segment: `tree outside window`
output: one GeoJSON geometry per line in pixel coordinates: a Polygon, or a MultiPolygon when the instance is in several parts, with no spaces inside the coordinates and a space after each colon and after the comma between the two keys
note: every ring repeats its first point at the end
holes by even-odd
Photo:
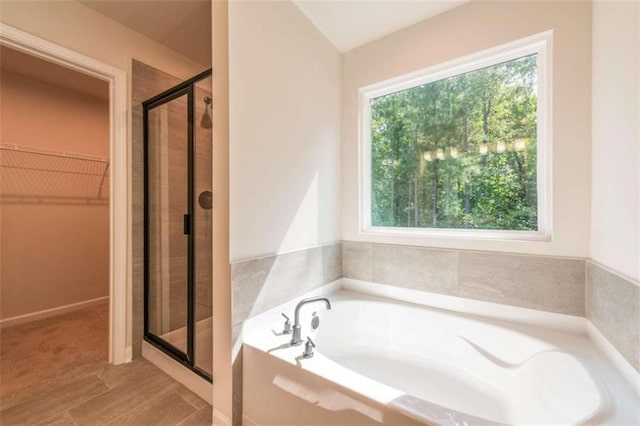
{"type": "Polygon", "coordinates": [[[371,147],[371,225],[378,227],[432,228],[531,231],[538,231],[537,190],[537,53],[432,82],[369,99],[371,147]]]}

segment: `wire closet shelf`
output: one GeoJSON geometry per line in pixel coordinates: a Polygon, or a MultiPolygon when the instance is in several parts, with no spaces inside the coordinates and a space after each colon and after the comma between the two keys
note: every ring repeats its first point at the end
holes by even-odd
{"type": "Polygon", "coordinates": [[[6,144],[0,144],[0,199],[1,203],[40,204],[79,204],[100,205],[109,204],[109,159],[71,152],[50,150],[25,146],[6,144]]]}

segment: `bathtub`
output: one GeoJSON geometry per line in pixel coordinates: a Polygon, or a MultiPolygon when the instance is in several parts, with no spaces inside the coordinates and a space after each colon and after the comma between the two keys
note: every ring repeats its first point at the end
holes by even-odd
{"type": "Polygon", "coordinates": [[[587,336],[584,318],[561,315],[347,280],[343,280],[315,293],[328,295],[333,309],[327,312],[323,304],[306,305],[301,312],[302,337],[310,336],[316,344],[314,357],[302,358],[303,346],[289,346],[290,335],[283,335],[281,311],[292,315],[295,301],[247,321],[243,330],[244,396],[243,411],[246,424],[441,424],[445,425],[530,424],[640,424],[640,401],[637,390],[587,336]],[[313,313],[320,317],[320,327],[314,331],[309,327],[313,313]]]}

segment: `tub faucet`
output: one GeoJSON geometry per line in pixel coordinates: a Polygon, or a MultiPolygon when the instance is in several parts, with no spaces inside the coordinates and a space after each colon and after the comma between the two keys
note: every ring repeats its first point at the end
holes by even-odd
{"type": "Polygon", "coordinates": [[[328,298],[324,297],[311,297],[313,298],[308,298],[301,301],[296,305],[294,318],[293,333],[291,341],[291,345],[298,345],[302,343],[301,334],[301,327],[299,319],[299,312],[302,306],[310,303],[322,301],[325,302],[327,309],[330,310],[331,308],[331,304],[328,298]]]}
{"type": "Polygon", "coordinates": [[[305,349],[303,353],[303,357],[306,358],[310,358],[314,356],[313,348],[315,348],[315,344],[310,337],[307,336],[307,341],[305,345],[305,349]]]}

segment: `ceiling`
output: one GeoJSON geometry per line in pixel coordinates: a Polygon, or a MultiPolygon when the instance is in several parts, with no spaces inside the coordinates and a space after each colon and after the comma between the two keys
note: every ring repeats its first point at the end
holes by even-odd
{"type": "Polygon", "coordinates": [[[292,0],[298,7],[321,32],[330,40],[339,51],[345,52],[446,11],[465,3],[470,0],[377,0],[350,0],[342,1],[292,0]]]}
{"type": "Polygon", "coordinates": [[[207,67],[211,66],[211,0],[80,0],[79,2],[97,12],[125,26],[158,42],[207,67]]]}
{"type": "MultiPolygon", "coordinates": [[[[291,0],[334,45],[340,52],[345,52],[451,9],[470,0],[291,0]]],[[[206,66],[211,66],[211,0],[78,0],[85,6],[194,60],[206,66]]]]}
{"type": "Polygon", "coordinates": [[[4,46],[0,44],[0,72],[10,72],[79,92],[102,99],[109,99],[109,86],[107,82],[73,70],[65,67],[4,46]]]}
{"type": "MultiPolygon", "coordinates": [[[[345,52],[463,4],[470,0],[291,0],[334,45],[340,52],[345,52]]],[[[107,17],[168,47],[206,66],[211,65],[211,0],[79,0],[82,4],[107,17]]]]}

